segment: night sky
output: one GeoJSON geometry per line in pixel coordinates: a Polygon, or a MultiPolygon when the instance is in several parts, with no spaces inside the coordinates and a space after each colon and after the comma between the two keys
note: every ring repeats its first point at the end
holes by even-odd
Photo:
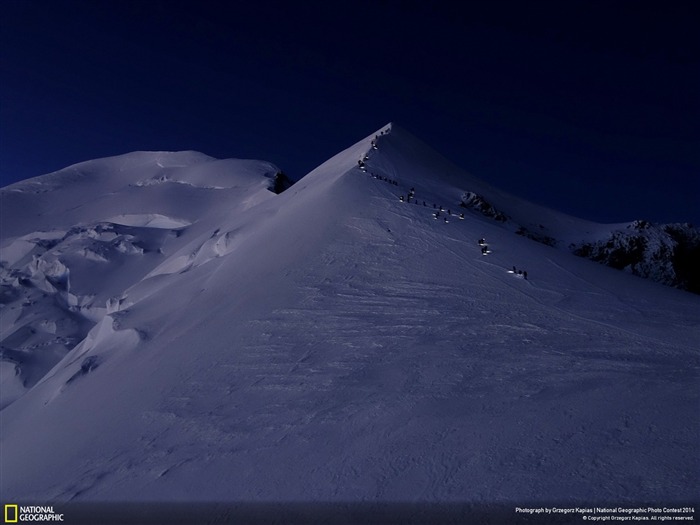
{"type": "Polygon", "coordinates": [[[0,181],[2,186],[86,160],[141,150],[197,150],[218,158],[254,158],[272,161],[293,178],[299,178],[324,161],[393,120],[473,174],[511,193],[580,217],[603,222],[617,222],[643,218],[657,222],[700,222],[700,22],[692,2],[592,1],[367,2],[163,1],[61,1],[1,0],[0,7],[0,181]]]}

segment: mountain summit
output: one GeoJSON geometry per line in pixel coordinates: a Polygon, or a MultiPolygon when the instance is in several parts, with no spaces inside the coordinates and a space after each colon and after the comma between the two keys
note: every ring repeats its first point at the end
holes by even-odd
{"type": "Polygon", "coordinates": [[[699,297],[573,256],[568,249],[596,251],[596,242],[627,227],[596,225],[523,201],[470,176],[401,128],[390,124],[338,154],[278,194],[281,170],[267,161],[217,160],[195,152],[129,154],[80,164],[1,189],[2,318],[0,491],[8,501],[427,501],[504,502],[523,501],[668,502],[693,500],[697,486],[699,297]]]}

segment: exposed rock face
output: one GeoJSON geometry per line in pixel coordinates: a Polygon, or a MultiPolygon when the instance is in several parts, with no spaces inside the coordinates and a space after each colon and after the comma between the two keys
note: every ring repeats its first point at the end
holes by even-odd
{"type": "Polygon", "coordinates": [[[556,247],[559,243],[559,241],[553,237],[543,232],[547,230],[541,224],[539,227],[540,231],[534,231],[523,226],[519,226],[517,230],[516,229],[516,234],[521,235],[541,243],[549,246],[556,247]]]}
{"type": "Polygon", "coordinates": [[[287,176],[283,171],[280,171],[275,174],[270,190],[277,194],[281,193],[293,185],[294,181],[287,176]]]}
{"type": "Polygon", "coordinates": [[[497,209],[480,195],[471,191],[466,191],[463,195],[460,205],[461,207],[473,209],[488,217],[490,217],[497,221],[502,222],[508,221],[509,217],[497,209]]]}
{"type": "Polygon", "coordinates": [[[700,266],[700,231],[691,224],[670,224],[658,225],[639,220],[631,223],[623,230],[613,231],[608,239],[595,242],[573,243],[569,247],[574,254],[671,286],[700,294],[700,274],[697,270],[700,266]]]}
{"type": "MultiPolygon", "coordinates": [[[[623,229],[611,230],[609,237],[591,241],[581,241],[568,244],[568,249],[576,255],[670,286],[700,294],[700,230],[689,223],[656,224],[643,220],[637,220],[630,223],[623,229]]],[[[552,247],[566,247],[566,242],[554,235],[545,225],[521,224],[498,209],[481,195],[471,191],[465,191],[462,196],[460,206],[477,212],[514,229],[515,233],[552,247]]]]}

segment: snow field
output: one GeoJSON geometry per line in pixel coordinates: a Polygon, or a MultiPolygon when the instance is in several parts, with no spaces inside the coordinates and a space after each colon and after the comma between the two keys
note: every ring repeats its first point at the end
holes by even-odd
{"type": "MultiPolygon", "coordinates": [[[[367,138],[325,163],[281,195],[257,193],[257,178],[250,179],[249,207],[216,201],[201,218],[166,212],[165,207],[149,205],[137,213],[185,218],[192,223],[168,239],[147,265],[147,253],[133,255],[144,264],[130,271],[108,314],[48,375],[2,411],[2,492],[10,497],[41,500],[336,501],[604,502],[693,500],[698,482],[698,298],[597,265],[523,238],[474,213],[448,224],[433,220],[422,199],[459,211],[459,172],[397,127],[379,137],[375,151],[367,138]],[[361,172],[356,161],[367,152],[367,169],[399,182],[398,188],[361,172]],[[401,203],[397,196],[413,186],[422,205],[401,203]],[[476,239],[486,238],[493,254],[482,258],[476,239]],[[528,281],[507,274],[513,265],[528,270],[528,281]]],[[[200,190],[181,183],[131,187],[123,195],[166,187],[200,194],[200,190]]]]}

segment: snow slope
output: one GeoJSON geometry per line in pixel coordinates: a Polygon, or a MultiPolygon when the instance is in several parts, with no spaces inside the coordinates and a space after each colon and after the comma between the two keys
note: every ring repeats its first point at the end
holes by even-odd
{"type": "Polygon", "coordinates": [[[458,207],[466,190],[481,195],[512,215],[534,223],[547,216],[565,229],[586,227],[579,221],[516,199],[466,174],[400,128],[389,125],[330,159],[279,196],[268,190],[278,168],[256,161],[216,161],[196,153],[138,153],[84,164],[2,189],[3,333],[0,490],[7,499],[65,501],[299,501],[638,502],[692,501],[698,496],[700,298],[610,269],[523,237],[477,211],[458,207]],[[478,239],[485,238],[492,254],[482,257],[478,239]],[[528,280],[509,272],[513,265],[528,271],[528,280]],[[435,220],[433,204],[445,209],[435,220]]]}

